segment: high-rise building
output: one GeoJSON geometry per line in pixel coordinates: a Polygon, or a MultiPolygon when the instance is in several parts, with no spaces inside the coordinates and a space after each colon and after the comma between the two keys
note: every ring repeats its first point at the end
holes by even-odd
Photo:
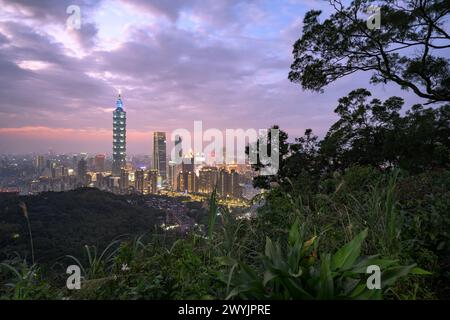
{"type": "Polygon", "coordinates": [[[167,180],[167,176],[166,172],[167,170],[166,155],[166,132],[153,132],[153,170],[157,170],[163,181],[167,180]]]}
{"type": "Polygon", "coordinates": [[[230,177],[230,186],[231,196],[238,198],[242,196],[242,190],[240,184],[240,178],[239,174],[235,170],[231,170],[230,177]]]}
{"type": "Polygon", "coordinates": [[[105,160],[106,156],[103,154],[97,154],[94,159],[94,168],[96,172],[104,172],[105,170],[105,160]]]}
{"type": "Polygon", "coordinates": [[[35,159],[34,164],[37,172],[40,173],[45,167],[44,156],[40,155],[37,155],[35,159]]]}
{"type": "Polygon", "coordinates": [[[216,167],[212,167],[208,166],[207,167],[203,167],[199,172],[199,187],[198,192],[208,194],[212,193],[217,183],[218,177],[218,172],[216,167]]]}
{"type": "Polygon", "coordinates": [[[123,109],[123,104],[120,93],[116,103],[116,108],[113,114],[113,161],[112,170],[113,176],[119,176],[121,172],[121,168],[125,166],[126,162],[126,113],[123,109]]]}
{"type": "Polygon", "coordinates": [[[172,190],[176,190],[177,178],[177,167],[175,162],[173,161],[169,161],[168,170],[168,181],[170,186],[172,190]]]}
{"type": "Polygon", "coordinates": [[[123,168],[121,170],[119,185],[120,191],[122,193],[128,193],[129,185],[129,174],[127,170],[123,168]]]}
{"type": "Polygon", "coordinates": [[[77,177],[80,184],[84,185],[86,184],[87,164],[87,163],[85,159],[83,158],[78,162],[77,171],[77,177]]]}
{"type": "Polygon", "coordinates": [[[224,169],[221,169],[219,172],[218,176],[217,191],[220,196],[225,197],[230,193],[229,190],[230,190],[229,181],[230,180],[228,171],[224,169]]]}
{"type": "Polygon", "coordinates": [[[195,171],[195,160],[193,155],[191,154],[186,154],[183,158],[182,167],[182,171],[184,172],[188,172],[195,171]]]}
{"type": "Polygon", "coordinates": [[[198,178],[195,172],[189,172],[187,175],[187,191],[190,193],[197,193],[198,191],[198,178]]]}
{"type": "Polygon", "coordinates": [[[148,183],[148,192],[151,193],[157,193],[158,191],[158,171],[154,169],[148,171],[147,179],[148,183]]]}
{"type": "Polygon", "coordinates": [[[145,185],[144,173],[145,173],[143,169],[139,169],[135,171],[135,187],[136,191],[142,194],[144,193],[144,183],[145,185]]]}

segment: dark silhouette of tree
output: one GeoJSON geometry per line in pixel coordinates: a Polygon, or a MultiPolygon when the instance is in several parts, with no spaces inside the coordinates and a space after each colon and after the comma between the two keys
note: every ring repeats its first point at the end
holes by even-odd
{"type": "Polygon", "coordinates": [[[450,32],[445,30],[444,21],[450,14],[450,0],[387,0],[383,1],[367,0],[355,0],[346,8],[340,0],[328,0],[336,11],[330,17],[322,22],[318,21],[321,11],[313,10],[305,14],[302,37],[294,44],[293,54],[294,58],[288,78],[293,82],[300,83],[304,89],[320,91],[327,85],[341,78],[359,71],[373,71],[371,82],[376,83],[396,82],[403,89],[410,89],[418,96],[427,99],[430,103],[450,101],[450,74],[449,59],[444,57],[443,51],[450,48],[450,32]],[[367,10],[370,5],[380,6],[381,20],[380,30],[367,28],[367,10]]]}
{"type": "Polygon", "coordinates": [[[341,98],[335,112],[341,117],[330,129],[320,145],[320,155],[323,159],[321,163],[326,163],[330,171],[344,169],[354,165],[368,165],[380,168],[386,168],[397,166],[412,172],[421,172],[436,166],[443,167],[448,166],[450,162],[450,104],[435,108],[425,108],[421,105],[414,105],[402,118],[400,111],[404,104],[403,98],[391,97],[383,102],[378,99],[369,100],[371,93],[365,89],[358,89],[351,92],[345,97],[341,98]]]}
{"type": "MultiPolygon", "coordinates": [[[[259,188],[268,189],[271,183],[280,183],[279,178],[286,175],[282,174],[284,173],[285,160],[289,153],[288,135],[285,131],[280,130],[278,125],[274,125],[267,130],[267,137],[262,137],[262,141],[267,144],[267,156],[271,158],[273,148],[277,148],[279,155],[279,167],[278,172],[274,175],[260,175],[256,176],[253,180],[253,186],[259,188]],[[279,146],[272,146],[271,141],[271,129],[279,129],[279,146]]],[[[250,150],[249,146],[246,147],[246,154],[250,156],[250,152],[256,152],[256,157],[257,163],[252,165],[253,170],[257,173],[260,173],[263,168],[268,166],[262,163],[261,162],[259,152],[259,139],[256,143],[256,148],[250,150]]]]}

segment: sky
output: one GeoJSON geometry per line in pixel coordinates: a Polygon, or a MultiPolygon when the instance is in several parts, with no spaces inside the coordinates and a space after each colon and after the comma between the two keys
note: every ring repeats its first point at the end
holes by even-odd
{"type": "Polygon", "coordinates": [[[195,121],[202,121],[204,130],[209,128],[228,129],[262,129],[277,124],[293,138],[301,136],[308,127],[321,138],[337,119],[333,112],[339,98],[359,87],[368,87],[376,97],[383,99],[396,94],[405,98],[407,105],[423,101],[395,85],[369,85],[370,73],[359,73],[342,79],[326,88],[323,94],[305,91],[287,79],[292,59],[292,46],[301,35],[303,15],[310,9],[322,9],[325,16],[331,12],[327,2],[320,0],[107,0],[100,1],[82,0],[16,0],[12,1],[0,0],[0,149],[0,153],[46,152],[50,149],[60,153],[67,152],[112,153],[112,116],[118,92],[121,91],[127,118],[127,153],[132,154],[152,154],[152,131],[170,132],[180,128],[192,129],[195,121]],[[81,16],[80,29],[67,29],[66,22],[70,15],[65,12],[69,5],[79,5],[81,16]]]}

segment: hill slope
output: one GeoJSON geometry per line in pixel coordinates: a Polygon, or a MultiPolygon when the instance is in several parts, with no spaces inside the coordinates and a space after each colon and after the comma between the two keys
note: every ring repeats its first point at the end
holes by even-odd
{"type": "Polygon", "coordinates": [[[22,201],[26,204],[34,240],[36,262],[50,262],[64,255],[71,254],[79,256],[84,245],[95,245],[101,249],[117,236],[125,234],[138,235],[147,232],[152,229],[165,214],[160,210],[129,203],[125,197],[112,194],[95,189],[87,188],[67,192],[57,193],[49,192],[34,196],[0,197],[0,259],[15,251],[22,256],[30,256],[30,245],[26,219],[18,204],[22,201]]]}

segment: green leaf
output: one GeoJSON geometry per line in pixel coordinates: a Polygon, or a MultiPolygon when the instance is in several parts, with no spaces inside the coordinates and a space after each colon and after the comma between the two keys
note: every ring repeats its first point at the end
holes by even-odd
{"type": "Polygon", "coordinates": [[[264,274],[263,284],[265,287],[267,283],[276,277],[277,276],[270,271],[266,271],[264,274]]]}
{"type": "Polygon", "coordinates": [[[292,246],[298,241],[299,241],[300,236],[299,227],[299,221],[298,217],[297,217],[289,232],[288,243],[292,246]]]}
{"type": "Polygon", "coordinates": [[[360,233],[351,241],[338,250],[332,257],[331,266],[332,270],[341,269],[347,269],[351,267],[356,260],[360,255],[361,251],[361,247],[363,242],[367,236],[368,232],[368,229],[366,229],[360,233]]]}
{"type": "Polygon", "coordinates": [[[417,264],[411,264],[413,265],[406,266],[402,266],[394,267],[390,268],[382,273],[381,278],[381,286],[384,288],[391,286],[401,277],[408,275],[411,271],[416,265],[417,264]]]}
{"type": "Polygon", "coordinates": [[[329,299],[333,298],[334,292],[334,286],[330,268],[330,262],[331,258],[330,254],[326,254],[326,255],[322,257],[321,269],[320,276],[320,284],[319,299],[329,299]]]}
{"type": "Polygon", "coordinates": [[[430,275],[434,274],[430,272],[418,267],[414,267],[416,268],[411,269],[410,273],[412,274],[419,275],[430,275]]]}

